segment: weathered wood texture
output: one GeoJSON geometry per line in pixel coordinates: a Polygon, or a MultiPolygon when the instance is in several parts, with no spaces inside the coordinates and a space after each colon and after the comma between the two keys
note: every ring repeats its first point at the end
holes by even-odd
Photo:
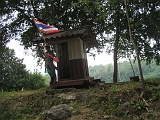
{"type": "Polygon", "coordinates": [[[59,61],[58,65],[59,71],[58,80],[67,79],[79,79],[84,78],[89,76],[88,67],[86,52],[86,43],[80,39],[78,37],[77,39],[71,40],[70,41],[59,44],[59,61]]]}
{"type": "Polygon", "coordinates": [[[71,78],[70,71],[70,64],[69,59],[68,46],[67,42],[63,42],[65,43],[61,43],[60,46],[60,53],[58,66],[59,70],[58,72],[59,76],[59,80],[64,79],[71,78]]]}
{"type": "Polygon", "coordinates": [[[89,76],[88,67],[87,59],[77,59],[73,60],[70,60],[70,68],[71,78],[74,79],[80,79],[85,78],[89,76]]]}
{"type": "Polygon", "coordinates": [[[86,56],[86,46],[85,42],[80,39],[74,39],[76,40],[72,40],[68,41],[68,48],[69,56],[69,60],[78,59],[84,58],[84,59],[88,58],[86,56]]]}

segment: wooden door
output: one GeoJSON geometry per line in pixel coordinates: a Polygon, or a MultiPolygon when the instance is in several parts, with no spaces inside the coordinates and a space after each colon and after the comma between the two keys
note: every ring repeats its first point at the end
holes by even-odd
{"type": "Polygon", "coordinates": [[[60,51],[59,58],[60,59],[59,61],[59,65],[60,69],[59,67],[60,73],[60,80],[65,79],[71,78],[70,71],[69,59],[68,52],[68,43],[66,42],[62,43],[61,43],[59,47],[60,47],[60,51]]]}

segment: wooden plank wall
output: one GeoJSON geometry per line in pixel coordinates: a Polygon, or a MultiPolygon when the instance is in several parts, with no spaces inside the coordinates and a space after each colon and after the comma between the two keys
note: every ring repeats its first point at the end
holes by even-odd
{"type": "Polygon", "coordinates": [[[78,39],[74,40],[70,40],[68,43],[68,48],[69,56],[69,60],[78,59],[82,58],[87,59],[86,54],[86,45],[81,39],[78,39]]]}
{"type": "Polygon", "coordinates": [[[69,59],[70,63],[70,68],[71,78],[74,79],[79,79],[84,78],[88,76],[89,76],[88,67],[87,57],[86,52],[86,44],[81,39],[77,39],[75,40],[69,41],[68,44],[69,59]]]}
{"type": "Polygon", "coordinates": [[[87,59],[73,59],[75,60],[70,60],[70,68],[71,78],[74,79],[78,79],[87,78],[85,77],[89,76],[88,68],[88,64],[87,59]]]}

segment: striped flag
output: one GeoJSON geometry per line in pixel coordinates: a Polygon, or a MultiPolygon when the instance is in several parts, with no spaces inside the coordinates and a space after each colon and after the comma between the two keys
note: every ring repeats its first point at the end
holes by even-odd
{"type": "Polygon", "coordinates": [[[37,20],[34,20],[34,21],[40,32],[47,34],[49,34],[59,32],[58,28],[57,28],[54,26],[50,26],[43,23],[37,20]]]}

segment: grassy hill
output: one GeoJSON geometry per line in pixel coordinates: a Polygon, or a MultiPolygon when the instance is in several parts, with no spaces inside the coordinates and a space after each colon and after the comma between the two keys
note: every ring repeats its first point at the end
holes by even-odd
{"type": "Polygon", "coordinates": [[[107,84],[103,83],[87,88],[75,89],[77,88],[69,88],[54,90],[53,94],[46,94],[46,89],[48,88],[34,91],[5,92],[0,92],[0,120],[49,120],[46,115],[45,112],[55,105],[63,104],[67,104],[77,110],[66,120],[125,120],[154,120],[160,118],[160,78],[152,80],[147,80],[146,83],[147,94],[148,98],[146,100],[142,96],[141,82],[131,82],[116,84],[107,84]],[[84,94],[88,96],[92,96],[90,100],[85,101],[75,100],[67,100],[63,97],[59,97],[63,95],[68,96],[74,94],[84,94]]]}

